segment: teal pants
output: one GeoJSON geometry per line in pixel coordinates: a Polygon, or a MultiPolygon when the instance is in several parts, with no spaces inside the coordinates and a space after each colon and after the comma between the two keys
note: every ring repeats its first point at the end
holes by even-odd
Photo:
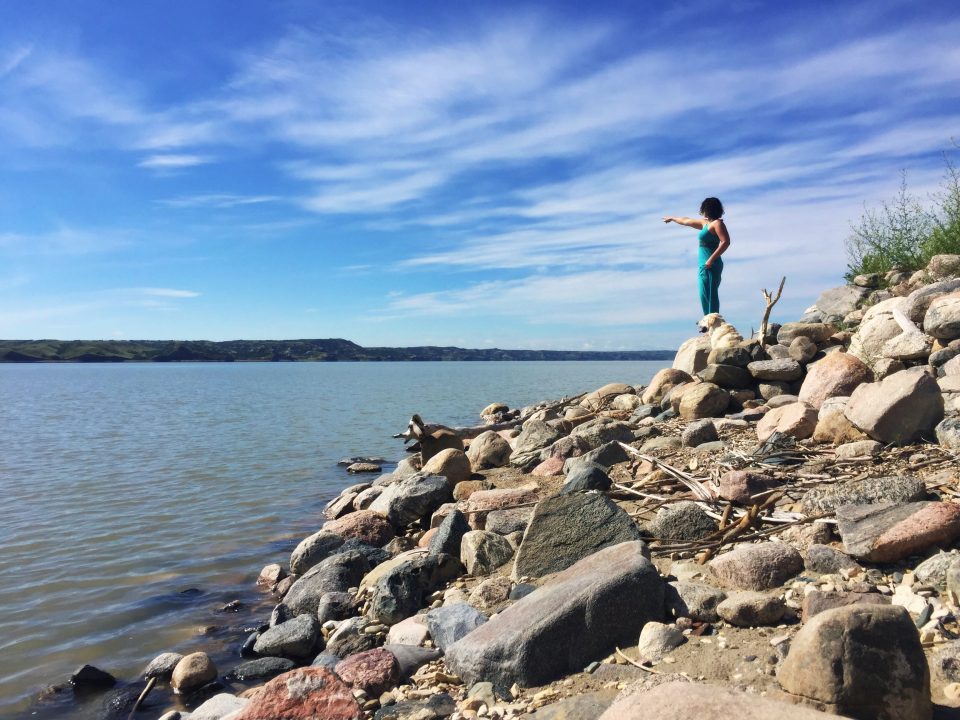
{"type": "Polygon", "coordinates": [[[718,258],[709,269],[704,266],[705,257],[699,266],[698,277],[699,293],[703,314],[719,313],[719,299],[718,290],[720,285],[723,266],[722,260],[718,258]]]}

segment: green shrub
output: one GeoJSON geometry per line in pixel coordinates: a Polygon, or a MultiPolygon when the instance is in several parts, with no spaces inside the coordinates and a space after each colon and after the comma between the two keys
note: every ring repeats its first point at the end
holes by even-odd
{"type": "Polygon", "coordinates": [[[960,254],[960,171],[945,152],[944,159],[946,168],[940,191],[933,196],[937,209],[934,214],[932,231],[922,248],[925,261],[937,254],[960,254]]]}
{"type": "Polygon", "coordinates": [[[914,270],[923,266],[923,245],[930,237],[933,225],[931,216],[914,197],[908,193],[905,173],[903,173],[898,194],[894,200],[882,204],[879,211],[866,208],[858,223],[851,227],[851,233],[846,242],[848,261],[848,278],[865,273],[885,273],[895,267],[905,270],[914,270]]]}

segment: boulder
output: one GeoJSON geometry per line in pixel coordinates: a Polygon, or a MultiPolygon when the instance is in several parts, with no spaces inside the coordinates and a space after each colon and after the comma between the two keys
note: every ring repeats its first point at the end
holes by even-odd
{"type": "MultiPolygon", "coordinates": [[[[327,640],[325,652],[320,654],[334,655],[342,659],[354,654],[370,650],[378,644],[377,636],[364,632],[371,622],[368,618],[357,616],[341,622],[327,640]]],[[[318,662],[319,656],[314,661],[313,665],[327,664],[318,662]]]]}
{"type": "Polygon", "coordinates": [[[849,398],[838,396],[826,400],[820,409],[816,426],[813,437],[814,441],[821,443],[839,444],[867,439],[867,435],[855,427],[846,417],[844,411],[849,398]]]}
{"type": "Polygon", "coordinates": [[[652,621],[645,624],[641,631],[637,647],[639,656],[645,660],[658,661],[677,647],[686,642],[684,635],[675,625],[652,621]]]}
{"type": "Polygon", "coordinates": [[[808,366],[806,376],[798,394],[800,400],[819,410],[827,398],[838,396],[849,396],[854,389],[863,383],[874,381],[873,373],[868,366],[858,358],[848,353],[836,352],[828,355],[819,361],[808,366]]]}
{"type": "Polygon", "coordinates": [[[353,508],[356,510],[366,510],[372,503],[383,491],[383,486],[373,486],[358,493],[353,502],[353,508]]]}
{"type": "Polygon", "coordinates": [[[854,285],[845,285],[824,291],[818,298],[814,305],[825,315],[836,315],[845,316],[856,310],[869,292],[866,288],[862,288],[854,285]]]}
{"type": "Polygon", "coordinates": [[[268,629],[259,636],[254,646],[254,652],[261,655],[286,657],[301,660],[314,656],[319,635],[319,624],[316,617],[307,614],[303,614],[268,629]]]}
{"type": "Polygon", "coordinates": [[[874,457],[880,454],[883,448],[882,444],[876,441],[870,440],[861,440],[840,445],[835,448],[835,457],[839,460],[847,460],[870,457],[874,457]]]}
{"type": "Polygon", "coordinates": [[[344,542],[343,537],[325,530],[321,530],[306,538],[297,545],[290,557],[290,570],[292,574],[301,575],[323,560],[339,551],[344,542]]]}
{"type": "Polygon", "coordinates": [[[436,647],[445,652],[450,646],[487,622],[487,617],[468,603],[456,603],[431,610],[426,614],[426,620],[429,631],[436,647]]]}
{"type": "Polygon", "coordinates": [[[742,366],[719,364],[710,364],[697,375],[704,381],[712,383],[726,389],[746,389],[751,387],[753,379],[750,373],[742,366]]]}
{"type": "MultiPolygon", "coordinates": [[[[228,720],[233,720],[234,714],[247,705],[249,701],[247,698],[239,697],[223,691],[206,700],[189,713],[180,714],[180,718],[184,720],[228,720]]],[[[134,701],[131,697],[131,710],[134,701]]]]}
{"type": "Polygon", "coordinates": [[[577,463],[568,475],[560,493],[566,494],[576,492],[592,490],[604,491],[610,489],[612,483],[603,466],[592,462],[577,463]]]}
{"type": "Polygon", "coordinates": [[[790,404],[775,408],[766,413],[757,425],[756,431],[758,439],[763,442],[776,432],[789,435],[799,440],[811,437],[816,429],[818,418],[817,410],[803,402],[795,402],[790,404]]]}
{"type": "Polygon", "coordinates": [[[780,482],[767,475],[745,470],[732,470],[720,475],[718,497],[745,505],[753,504],[752,496],[765,492],[780,485],[780,482]]]}
{"type": "MultiPolygon", "coordinates": [[[[689,339],[682,343],[677,352],[672,365],[673,369],[682,371],[691,376],[697,373],[706,367],[708,358],[711,348],[709,335],[701,335],[689,339]]],[[[643,402],[649,402],[646,398],[643,402]]]]}
{"type": "Polygon", "coordinates": [[[165,680],[169,679],[177,664],[183,659],[183,655],[179,653],[167,652],[157,656],[148,664],[143,673],[144,679],[156,678],[165,680]]]}
{"type": "Polygon", "coordinates": [[[924,332],[938,339],[947,341],[960,338],[960,292],[954,292],[933,299],[924,315],[923,324],[924,332]]]}
{"type": "Polygon", "coordinates": [[[647,528],[652,535],[659,540],[698,540],[713,534],[717,529],[717,522],[708,516],[704,510],[693,501],[682,501],[668,504],[658,510],[654,518],[647,524],[647,528]]]}
{"type": "Polygon", "coordinates": [[[322,596],[319,602],[316,616],[318,621],[322,625],[326,622],[332,620],[338,621],[346,619],[355,615],[357,608],[357,601],[354,594],[347,592],[330,592],[322,596]]]}
{"type": "Polygon", "coordinates": [[[571,437],[579,438],[584,441],[587,447],[591,449],[599,447],[611,442],[633,442],[633,427],[627,423],[606,417],[600,417],[575,427],[570,433],[571,437]]]}
{"type": "Polygon", "coordinates": [[[547,498],[538,503],[516,555],[513,577],[518,579],[523,576],[538,577],[565,569],[582,559],[608,546],[640,539],[640,534],[636,525],[627,513],[605,496],[595,492],[581,494],[559,495],[547,498]]]}
{"type": "Polygon", "coordinates": [[[884,476],[843,481],[834,484],[814,487],[805,493],[802,500],[803,511],[810,514],[831,513],[843,505],[860,505],[886,502],[896,504],[908,503],[924,499],[926,495],[926,487],[923,481],[913,476],[884,476]]]}
{"type": "Polygon", "coordinates": [[[733,592],[717,606],[716,611],[720,618],[732,625],[738,627],[752,627],[776,625],[781,621],[787,610],[785,602],[781,596],[752,591],[733,592]]]}
{"type": "Polygon", "coordinates": [[[521,432],[514,442],[513,451],[510,457],[510,464],[525,471],[530,469],[540,462],[540,450],[551,445],[561,437],[563,433],[545,422],[532,419],[524,423],[521,432]]]}
{"type": "Polygon", "coordinates": [[[805,336],[797,336],[790,344],[788,349],[790,358],[795,360],[802,365],[806,365],[818,352],[818,346],[814,341],[805,336]]]}
{"type": "Polygon", "coordinates": [[[707,442],[713,442],[720,439],[715,425],[711,419],[702,419],[689,422],[681,434],[681,441],[684,446],[689,447],[695,447],[707,442]]]}
{"type": "Polygon", "coordinates": [[[428,555],[416,556],[392,568],[377,580],[371,592],[368,616],[376,622],[388,625],[392,625],[412,615],[425,606],[427,597],[441,586],[459,575],[462,567],[458,559],[444,554],[434,556],[428,555]]]}
{"type": "Polygon", "coordinates": [[[747,367],[748,371],[755,379],[763,381],[770,381],[791,382],[800,379],[803,375],[803,368],[797,361],[791,358],[751,362],[747,367]]]}
{"type": "Polygon", "coordinates": [[[909,312],[909,299],[901,297],[894,297],[879,302],[867,310],[862,321],[850,340],[849,353],[871,367],[883,356],[882,350],[885,343],[902,332],[902,328],[893,315],[894,309],[905,313],[909,312]]]}
{"type": "Polygon", "coordinates": [[[812,543],[803,551],[805,569],[810,572],[820,574],[837,574],[843,569],[857,567],[857,563],[845,554],[831,547],[822,544],[812,543]]]}
{"type": "Polygon", "coordinates": [[[485,431],[472,440],[466,454],[474,471],[508,466],[512,450],[509,443],[497,433],[492,431],[485,431]]]}
{"type": "Polygon", "coordinates": [[[605,408],[612,400],[618,396],[626,394],[634,394],[634,387],[621,383],[610,383],[586,395],[580,402],[581,406],[591,411],[596,411],[605,408]]]}
{"type": "Polygon", "coordinates": [[[460,553],[460,560],[466,568],[468,574],[475,576],[489,575],[513,557],[513,549],[508,541],[498,534],[484,530],[476,530],[465,533],[462,538],[460,553]]]}
{"type": "Polygon", "coordinates": [[[292,659],[280,657],[265,657],[248,661],[236,666],[227,674],[226,679],[233,681],[248,682],[265,681],[295,668],[296,664],[292,659]]]}
{"type": "Polygon", "coordinates": [[[826,720],[839,717],[737,690],[725,689],[711,685],[679,681],[661,684],[646,692],[623,693],[597,720],[689,720],[693,719],[728,720],[826,720]]]}
{"type": "Polygon", "coordinates": [[[339,496],[331,500],[325,507],[323,512],[324,516],[331,520],[336,519],[353,510],[353,503],[359,493],[356,491],[351,491],[348,489],[342,492],[339,496]]]}
{"type": "Polygon", "coordinates": [[[387,644],[394,644],[416,646],[422,645],[430,636],[426,621],[426,616],[423,614],[417,614],[405,619],[394,625],[389,630],[387,636],[387,644]]]}
{"type": "Polygon", "coordinates": [[[936,381],[927,368],[916,367],[893,374],[879,382],[862,384],[854,390],[845,408],[845,415],[852,424],[874,439],[884,443],[906,444],[922,436],[932,435],[933,428],[943,417],[943,400],[936,381]]]}
{"type": "Polygon", "coordinates": [[[397,661],[393,654],[384,648],[376,648],[352,655],[340,661],[336,666],[335,672],[342,680],[353,688],[363,690],[369,696],[376,697],[390,689],[399,682],[400,678],[397,661]]]}
{"type": "Polygon", "coordinates": [[[518,532],[522,533],[528,524],[533,512],[533,507],[519,507],[491,511],[486,517],[484,529],[503,536],[518,532]]]}
{"type": "Polygon", "coordinates": [[[801,609],[802,622],[806,623],[815,616],[825,611],[852,605],[891,605],[891,599],[876,592],[827,592],[816,590],[804,593],[801,609]]]}
{"type": "Polygon", "coordinates": [[[946,418],[937,425],[935,429],[936,438],[941,447],[956,450],[960,449],[960,417],[953,416],[946,418]]]}
{"type": "Polygon", "coordinates": [[[707,584],[690,581],[679,580],[670,583],[667,589],[667,608],[672,617],[688,617],[696,621],[709,622],[718,622],[717,606],[728,596],[724,591],[707,584]]]}
{"type": "Polygon", "coordinates": [[[172,673],[170,684],[175,694],[188,694],[217,679],[218,673],[214,663],[205,652],[196,652],[184,656],[177,664],[172,673]]]}
{"type": "Polygon", "coordinates": [[[803,559],[798,551],[785,543],[773,542],[739,545],[733,550],[714,558],[709,564],[710,571],[725,585],[739,589],[760,591],[778,587],[801,572],[804,566],[803,559]]]}
{"type": "Polygon", "coordinates": [[[729,404],[730,397],[728,393],[713,383],[703,382],[692,385],[681,397],[678,409],[680,416],[685,420],[722,416],[729,404]]]}
{"type": "Polygon", "coordinates": [[[864,505],[845,505],[836,510],[839,533],[843,542],[844,552],[858,559],[873,562],[895,562],[914,554],[922,553],[933,545],[948,546],[960,536],[960,506],[952,503],[920,501],[906,504],[880,503],[864,505]]]}
{"type": "Polygon", "coordinates": [[[804,336],[808,338],[818,345],[825,343],[829,338],[837,332],[837,328],[831,324],[816,322],[809,323],[797,322],[783,324],[777,334],[777,341],[780,345],[789,346],[796,337],[804,336]]]}
{"type": "Polygon", "coordinates": [[[789,653],[777,674],[781,686],[801,703],[859,718],[929,720],[932,716],[929,672],[917,631],[908,612],[903,607],[876,605],[853,605],[821,612],[801,628],[792,641],[789,653]]]}
{"type": "Polygon", "coordinates": [[[924,360],[930,355],[934,341],[932,337],[922,332],[916,331],[906,331],[885,342],[881,349],[882,357],[905,362],[924,360]]]}
{"type": "Polygon", "coordinates": [[[444,720],[455,713],[457,706],[456,702],[448,693],[440,692],[434,692],[429,698],[421,700],[408,700],[388,705],[377,711],[373,718],[375,720],[444,720]]]}
{"type": "Polygon", "coordinates": [[[469,480],[472,473],[471,462],[464,451],[454,448],[447,448],[439,452],[423,465],[422,472],[429,475],[438,475],[446,477],[451,486],[463,481],[469,480]]]}
{"type": "Polygon", "coordinates": [[[452,487],[447,478],[439,475],[431,475],[421,472],[402,479],[386,488],[384,492],[372,503],[368,512],[377,512],[385,515],[394,527],[401,528],[427,517],[443,504],[452,500],[452,487]]]}
{"type": "Polygon", "coordinates": [[[960,274],[960,255],[954,254],[941,254],[931,257],[926,268],[928,275],[934,279],[955,277],[960,274]]]}
{"type": "Polygon", "coordinates": [[[933,301],[940,297],[953,293],[960,290],[960,278],[945,280],[924,285],[911,292],[908,297],[908,307],[905,312],[910,320],[917,325],[922,326],[926,313],[933,301]]]}
{"type": "Polygon", "coordinates": [[[362,712],[349,686],[326,667],[303,667],[283,674],[269,681],[251,698],[249,703],[231,720],[265,720],[273,718],[283,718],[287,720],[311,720],[319,718],[326,720],[360,720],[362,712]]]}
{"type": "Polygon", "coordinates": [[[428,553],[434,556],[445,554],[455,557],[460,557],[461,544],[463,536],[471,530],[465,515],[456,509],[447,515],[438,528],[436,534],[432,537],[428,546],[428,553]]]}
{"type": "Polygon", "coordinates": [[[487,480],[469,480],[457,484],[453,490],[453,498],[455,502],[459,502],[468,500],[474,492],[482,490],[489,490],[494,489],[493,483],[487,480]]]}
{"type": "Polygon", "coordinates": [[[634,541],[612,545],[582,559],[509,607],[447,649],[446,665],[469,685],[484,680],[508,688],[514,683],[527,687],[543,684],[570,672],[582,670],[587,664],[602,657],[614,648],[634,642],[646,621],[663,619],[664,583],[656,569],[645,556],[647,551],[643,542],[634,541]]]}
{"type": "Polygon", "coordinates": [[[513,585],[509,578],[499,576],[495,576],[486,579],[476,586],[469,596],[468,601],[471,605],[479,609],[491,609],[506,602],[509,598],[513,585]]]}
{"type": "Polygon", "coordinates": [[[464,510],[473,529],[484,529],[486,516],[490,511],[518,506],[537,501],[539,497],[539,488],[534,485],[526,485],[522,487],[484,490],[473,493],[465,505],[464,510]]]}
{"type": "Polygon", "coordinates": [[[334,555],[322,561],[293,583],[284,597],[284,602],[295,615],[307,614],[316,615],[319,604],[323,595],[330,592],[344,592],[352,587],[357,587],[360,581],[370,568],[367,558],[360,551],[350,551],[334,555]]]}
{"type": "Polygon", "coordinates": [[[668,389],[681,384],[691,382],[693,379],[691,374],[684,371],[672,368],[664,368],[657,372],[652,379],[650,383],[641,395],[641,399],[644,404],[657,404],[662,400],[665,393],[668,389]]]}

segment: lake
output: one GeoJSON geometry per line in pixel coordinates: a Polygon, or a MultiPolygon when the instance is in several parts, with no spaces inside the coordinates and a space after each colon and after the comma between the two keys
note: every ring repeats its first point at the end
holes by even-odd
{"type": "MultiPolygon", "coordinates": [[[[479,411],[494,400],[516,407],[591,390],[612,381],[644,385],[667,361],[634,362],[262,363],[88,365],[84,364],[0,365],[0,548],[0,628],[0,714],[27,713],[39,689],[64,680],[82,663],[92,664],[130,681],[160,652],[208,650],[215,660],[236,657],[236,644],[254,618],[265,619],[273,603],[252,587],[262,565],[286,561],[298,540],[320,528],[322,506],[344,486],[358,481],[336,465],[342,456],[379,455],[394,462],[404,457],[402,442],[389,436],[405,429],[411,413],[420,413],[426,421],[455,425],[479,424],[479,411]],[[217,612],[225,603],[238,599],[244,604],[240,614],[217,612]]],[[[89,714],[95,711],[56,702],[56,697],[38,706],[39,715],[89,714]]]]}

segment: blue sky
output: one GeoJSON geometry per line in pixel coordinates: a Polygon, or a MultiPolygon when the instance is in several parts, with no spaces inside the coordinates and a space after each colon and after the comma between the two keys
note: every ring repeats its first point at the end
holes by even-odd
{"type": "Polygon", "coordinates": [[[663,214],[695,215],[703,196],[722,198],[732,239],[721,289],[721,311],[746,334],[762,315],[761,289],[788,280],[774,319],[794,320],[822,290],[840,283],[845,264],[843,241],[863,207],[894,195],[903,168],[916,194],[934,191],[943,169],[941,154],[960,133],[960,11],[953,2],[768,3],[764,2],[389,2],[4,0],[0,5],[0,338],[196,339],[344,337],[366,345],[450,344],[470,347],[636,349],[676,347],[698,320],[695,231],[661,223],[663,214]]]}

